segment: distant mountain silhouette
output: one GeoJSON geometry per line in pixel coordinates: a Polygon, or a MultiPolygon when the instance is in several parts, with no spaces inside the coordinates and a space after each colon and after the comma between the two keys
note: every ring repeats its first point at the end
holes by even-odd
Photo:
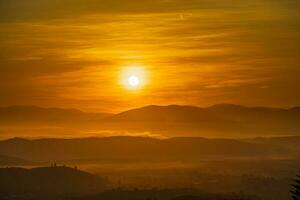
{"type": "Polygon", "coordinates": [[[22,165],[37,164],[34,162],[25,160],[20,158],[7,156],[3,155],[0,155],[0,166],[11,166],[22,165]]]}
{"type": "Polygon", "coordinates": [[[106,138],[56,139],[47,139],[27,140],[18,138],[8,140],[0,141],[0,154],[3,154],[41,162],[61,161],[66,162],[85,162],[90,163],[112,161],[196,161],[207,159],[224,159],[251,158],[255,159],[278,158],[299,158],[300,146],[295,144],[300,142],[300,137],[293,138],[295,145],[290,144],[290,142],[279,143],[288,139],[287,138],[262,140],[255,139],[249,140],[221,139],[189,138],[158,139],[141,137],[108,137],[106,138]]]}
{"type": "Polygon", "coordinates": [[[98,177],[88,173],[71,168],[65,167],[41,167],[39,168],[28,169],[20,168],[0,168],[0,197],[9,199],[17,196],[21,199],[29,199],[36,196],[41,195],[45,197],[49,197],[59,195],[82,195],[94,193],[97,193],[103,190],[105,187],[106,182],[102,179],[98,177]]]}
{"type": "MultiPolygon", "coordinates": [[[[154,105],[130,110],[117,114],[95,113],[87,113],[76,110],[68,109],[29,107],[16,106],[12,107],[0,108],[0,122],[3,126],[1,131],[7,134],[11,132],[15,135],[22,135],[24,132],[21,125],[28,126],[35,128],[41,124],[47,127],[59,127],[59,131],[46,130],[48,136],[53,132],[53,137],[70,134],[75,135],[76,130],[79,136],[83,134],[87,135],[103,131],[107,131],[116,135],[121,132],[134,133],[147,133],[170,137],[184,136],[203,137],[250,137],[282,135],[300,135],[300,108],[296,107],[287,109],[262,107],[250,107],[227,104],[220,104],[205,108],[190,106],[181,106],[177,105],[163,106],[158,106],[154,105]],[[14,132],[17,127],[19,132],[14,132]]],[[[34,133],[29,133],[35,136],[43,135],[43,129],[37,129],[34,133]]]]}
{"type": "Polygon", "coordinates": [[[152,122],[150,121],[184,122],[192,123],[202,121],[209,121],[214,120],[212,121],[225,120],[220,118],[220,117],[214,113],[206,109],[192,106],[180,106],[176,105],[164,106],[158,106],[152,105],[140,108],[127,111],[111,116],[109,119],[117,121],[147,121],[152,122]]]}
{"type": "Polygon", "coordinates": [[[298,107],[287,109],[260,107],[249,107],[227,104],[221,104],[206,108],[202,108],[190,106],[178,106],[174,105],[170,106],[149,106],[128,111],[109,117],[113,122],[118,122],[125,125],[119,127],[131,129],[167,131],[167,136],[182,135],[182,133],[192,136],[220,136],[225,135],[229,136],[272,135],[293,134],[297,135],[300,131],[300,110],[298,107]],[[178,134],[177,132],[182,132],[178,134]]]}
{"type": "MultiPolygon", "coordinates": [[[[245,123],[256,123],[257,125],[261,125],[265,124],[267,127],[270,123],[277,123],[281,124],[290,125],[300,122],[300,107],[295,107],[288,109],[277,108],[261,107],[248,107],[236,105],[226,104],[220,104],[213,106],[209,107],[208,109],[218,113],[219,116],[221,116],[245,123]]],[[[271,125],[277,125],[273,124],[271,125]]]]}
{"type": "Polygon", "coordinates": [[[12,106],[8,107],[0,107],[0,123],[17,123],[15,122],[24,123],[44,123],[53,124],[60,123],[73,122],[73,123],[78,121],[83,122],[94,120],[98,121],[110,115],[106,113],[88,113],[75,109],[50,108],[43,108],[35,106],[12,106]]]}
{"type": "Polygon", "coordinates": [[[240,117],[245,120],[250,119],[256,120],[257,119],[262,119],[267,116],[272,118],[279,118],[283,119],[286,117],[289,119],[295,120],[295,118],[300,116],[300,107],[295,107],[288,109],[275,108],[261,107],[249,107],[237,105],[229,104],[218,104],[213,106],[205,108],[202,108],[194,106],[181,106],[177,105],[161,106],[152,105],[127,111],[109,117],[114,120],[127,121],[167,121],[194,122],[215,120],[219,120],[232,121],[241,120],[240,117]]]}

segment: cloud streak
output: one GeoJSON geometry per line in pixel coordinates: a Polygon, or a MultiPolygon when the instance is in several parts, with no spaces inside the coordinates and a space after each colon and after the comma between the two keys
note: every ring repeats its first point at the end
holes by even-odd
{"type": "Polygon", "coordinates": [[[253,105],[289,106],[298,104],[300,97],[294,92],[299,90],[300,28],[299,2],[291,0],[235,1],[225,0],[219,1],[193,0],[189,1],[177,0],[119,0],[105,1],[87,0],[33,1],[0,0],[0,79],[4,84],[0,84],[0,105],[21,104],[35,104],[46,106],[76,107],[87,110],[98,110],[117,111],[146,104],[182,104],[205,105],[226,102],[253,105]],[[118,84],[118,73],[122,68],[131,65],[143,66],[151,76],[150,84],[139,94],[130,94],[118,84]],[[281,97],[277,94],[284,94],[286,98],[281,97]]]}

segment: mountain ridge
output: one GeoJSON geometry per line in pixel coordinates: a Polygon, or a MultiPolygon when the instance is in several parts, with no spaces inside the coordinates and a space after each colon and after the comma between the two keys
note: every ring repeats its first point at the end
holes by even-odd
{"type": "Polygon", "coordinates": [[[13,139],[0,141],[0,154],[3,154],[35,161],[48,163],[52,161],[65,162],[90,162],[130,161],[134,162],[139,161],[151,162],[162,161],[198,161],[204,159],[223,159],[254,158],[258,159],[275,158],[299,158],[300,148],[298,144],[300,143],[300,137],[290,139],[289,137],[282,138],[256,139],[218,139],[183,137],[161,139],[146,137],[139,137],[120,136],[116,137],[88,138],[62,139],[57,138],[31,139],[26,139],[22,140],[14,139],[19,141],[15,143],[13,139]]]}
{"type": "Polygon", "coordinates": [[[200,109],[207,109],[217,107],[235,107],[251,109],[258,108],[266,108],[280,110],[300,110],[300,105],[298,106],[282,107],[278,107],[258,106],[247,106],[239,104],[221,103],[217,104],[215,104],[208,106],[202,106],[183,104],[171,104],[167,105],[151,104],[139,107],[128,109],[124,111],[114,113],[104,112],[95,112],[83,111],[79,109],[73,108],[50,107],[45,107],[33,105],[16,105],[4,106],[0,106],[0,111],[4,110],[2,109],[8,110],[12,109],[13,110],[22,109],[51,110],[57,110],[75,112],[81,113],[100,114],[109,114],[107,115],[118,114],[123,113],[132,110],[136,110],[146,108],[152,108],[159,107],[164,108],[162,107],[171,108],[178,108],[182,107],[200,109]]]}
{"type": "Polygon", "coordinates": [[[37,137],[41,136],[44,130],[46,136],[52,135],[55,136],[59,135],[63,136],[76,134],[80,136],[84,135],[91,136],[95,133],[102,132],[111,132],[114,136],[123,132],[127,133],[148,133],[151,135],[159,135],[163,137],[190,136],[211,137],[246,137],[282,135],[300,135],[300,107],[282,108],[260,107],[252,107],[230,104],[218,104],[204,108],[195,106],[183,105],[170,105],[166,106],[152,105],[129,110],[115,114],[95,113],[88,113],[70,109],[65,110],[52,108],[46,109],[35,107],[33,108],[34,112],[29,112],[33,107],[18,107],[0,108],[0,124],[3,125],[0,131],[8,133],[12,131],[11,135],[20,136],[27,131],[28,126],[33,128],[31,135],[37,137]],[[42,126],[41,130],[36,128],[42,126]]]}

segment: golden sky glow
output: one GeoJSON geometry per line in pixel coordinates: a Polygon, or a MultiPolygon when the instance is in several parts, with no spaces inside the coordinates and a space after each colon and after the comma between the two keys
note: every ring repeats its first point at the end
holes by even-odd
{"type": "Polygon", "coordinates": [[[250,105],[285,106],[299,105],[300,99],[300,29],[299,0],[243,0],[239,1],[219,0],[113,0],[109,1],[95,0],[42,0],[38,1],[0,0],[0,81],[0,105],[38,105],[42,106],[71,107],[87,110],[113,112],[150,104],[187,104],[203,106],[219,103],[230,103],[250,105]],[[137,77],[140,83],[135,87],[129,86],[128,79],[132,76],[137,77]]]}

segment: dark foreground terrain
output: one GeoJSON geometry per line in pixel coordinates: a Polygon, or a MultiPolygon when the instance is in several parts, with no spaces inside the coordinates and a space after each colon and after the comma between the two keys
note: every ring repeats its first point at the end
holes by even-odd
{"type": "MultiPolygon", "coordinates": [[[[264,200],[290,200],[290,192],[292,181],[300,167],[299,153],[300,149],[300,140],[296,135],[289,137],[260,138],[248,139],[228,139],[180,138],[158,139],[146,137],[116,137],[94,138],[60,139],[28,139],[16,138],[0,141],[0,165],[2,166],[0,179],[2,194],[6,194],[11,198],[17,196],[26,197],[35,194],[43,194],[48,191],[47,196],[58,194],[63,195],[87,196],[93,199],[113,199],[113,197],[106,198],[106,195],[120,195],[125,198],[125,194],[114,191],[116,188],[128,191],[129,199],[135,199],[131,196],[141,194],[136,191],[148,191],[154,189],[161,191],[169,189],[187,188],[211,194],[241,194],[237,196],[245,196],[258,197],[264,200]],[[58,162],[60,166],[67,165],[73,168],[61,167],[39,167],[52,164],[58,162]],[[36,167],[29,170],[21,168],[4,168],[17,166],[28,168],[36,167]]],[[[176,196],[184,195],[199,195],[192,193],[176,193],[176,196]]],[[[138,198],[154,197],[148,194],[138,198]]]]}
{"type": "Polygon", "coordinates": [[[31,169],[19,168],[0,168],[0,197],[4,199],[30,199],[39,196],[51,197],[52,196],[72,196],[94,194],[104,190],[107,183],[104,179],[88,173],[71,168],[67,167],[61,167],[54,166],[50,167],[40,167],[31,169]]]}
{"type": "Polygon", "coordinates": [[[59,167],[54,165],[50,167],[42,167],[30,169],[20,168],[0,168],[0,199],[13,200],[18,200],[59,199],[88,200],[148,200],[150,199],[161,200],[234,200],[248,199],[251,197],[244,197],[234,194],[210,194],[199,190],[191,189],[171,189],[125,190],[118,188],[108,188],[108,182],[100,177],[75,169],[67,167],[59,167]]]}
{"type": "Polygon", "coordinates": [[[131,200],[254,200],[258,199],[254,197],[249,197],[233,194],[210,194],[203,192],[194,190],[180,189],[175,189],[171,190],[169,189],[159,190],[154,189],[150,190],[113,190],[104,192],[97,195],[74,198],[74,200],[131,200]]]}

